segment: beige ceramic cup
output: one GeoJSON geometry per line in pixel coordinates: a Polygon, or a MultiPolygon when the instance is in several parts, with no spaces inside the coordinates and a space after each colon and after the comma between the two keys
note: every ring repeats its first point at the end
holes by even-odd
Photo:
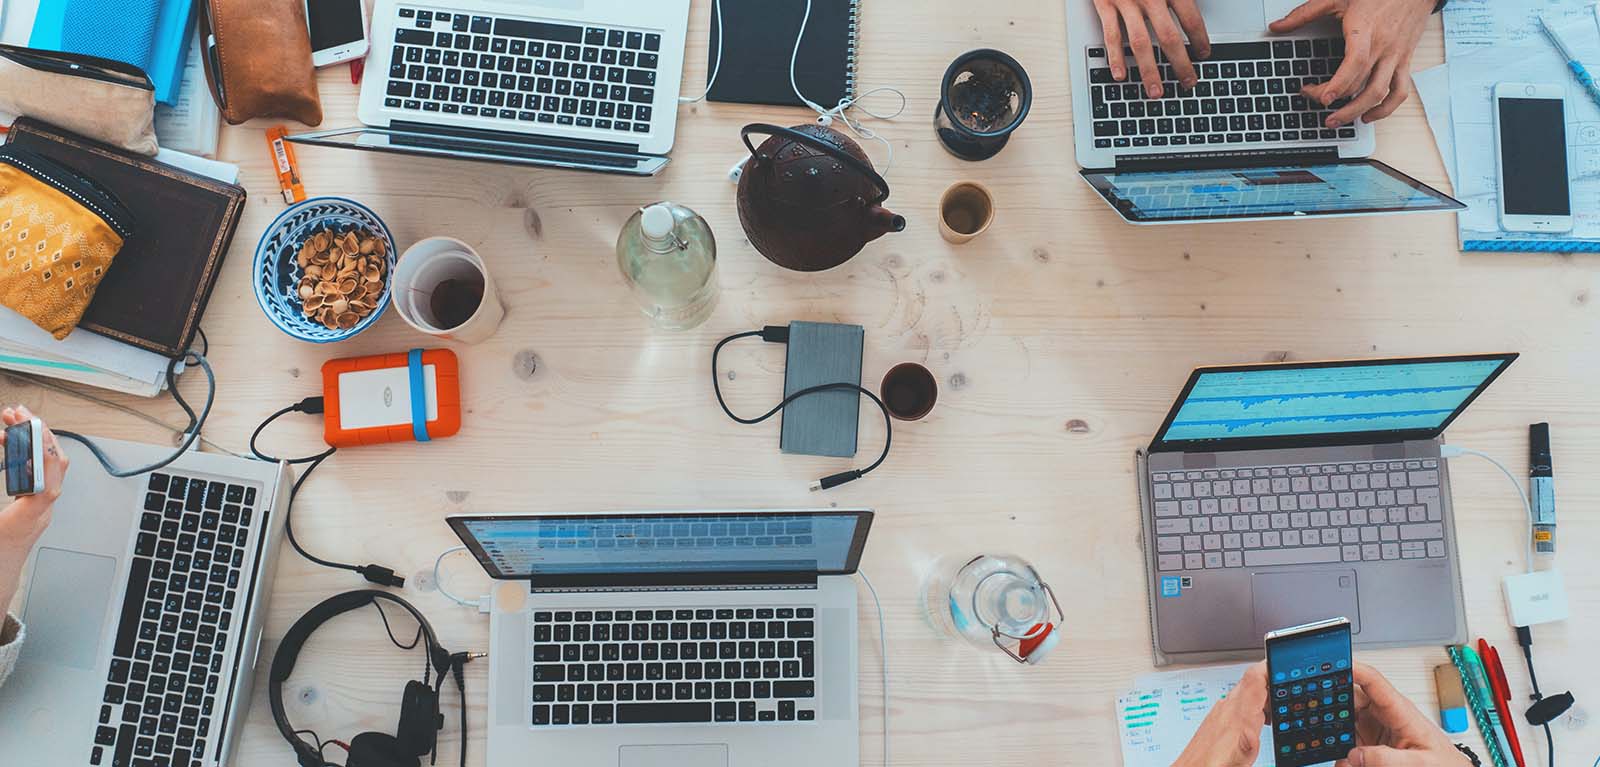
{"type": "Polygon", "coordinates": [[[939,230],[942,237],[951,244],[963,244],[977,237],[989,228],[995,217],[995,208],[993,196],[986,186],[977,182],[963,181],[950,186],[941,196],[939,207],[939,230]]]}
{"type": "Polygon", "coordinates": [[[504,315],[504,309],[483,259],[466,243],[450,237],[433,237],[416,242],[399,257],[393,279],[393,303],[403,320],[415,329],[427,334],[474,345],[487,339],[496,332],[504,315]],[[442,322],[430,302],[433,292],[446,280],[464,281],[482,285],[482,295],[475,310],[457,324],[442,322]]]}

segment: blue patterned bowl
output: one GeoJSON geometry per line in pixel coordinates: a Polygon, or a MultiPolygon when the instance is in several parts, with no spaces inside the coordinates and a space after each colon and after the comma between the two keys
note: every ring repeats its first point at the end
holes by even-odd
{"type": "Polygon", "coordinates": [[[291,337],[313,343],[330,343],[355,336],[376,322],[389,307],[391,296],[390,288],[398,251],[389,230],[373,211],[351,200],[335,197],[318,197],[303,201],[284,210],[266,230],[259,241],[253,260],[254,292],[261,309],[275,326],[291,337]],[[329,328],[303,314],[301,300],[295,292],[302,274],[296,258],[302,244],[315,232],[327,227],[338,233],[364,229],[379,234],[387,247],[387,265],[384,277],[384,288],[373,311],[350,329],[329,328]]]}

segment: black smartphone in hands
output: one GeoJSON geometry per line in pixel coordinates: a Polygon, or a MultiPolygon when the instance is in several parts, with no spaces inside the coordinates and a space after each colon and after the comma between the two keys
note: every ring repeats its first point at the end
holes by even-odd
{"type": "Polygon", "coordinates": [[[7,495],[14,497],[36,494],[44,489],[43,426],[39,419],[34,419],[5,428],[5,466],[7,495]]]}
{"type": "Polygon", "coordinates": [[[1355,715],[1350,622],[1345,618],[1335,618],[1271,632],[1265,638],[1269,685],[1269,716],[1273,737],[1273,756],[1277,767],[1298,767],[1343,759],[1355,745],[1355,715]]]}

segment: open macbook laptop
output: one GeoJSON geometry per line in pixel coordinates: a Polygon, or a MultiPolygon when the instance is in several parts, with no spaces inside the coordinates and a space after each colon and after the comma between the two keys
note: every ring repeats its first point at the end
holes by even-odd
{"type": "Polygon", "coordinates": [[[1266,364],[1197,368],[1146,451],[1139,452],[1139,478],[1153,630],[1158,662],[1187,662],[1228,655],[1259,655],[1263,634],[1336,615],[1350,618],[1356,644],[1365,648],[1463,642],[1466,631],[1448,472],[1439,450],[1441,433],[1518,355],[1492,354],[1445,357],[1266,364]]]}
{"type": "Polygon", "coordinates": [[[528,581],[525,589],[509,583],[496,590],[491,616],[488,763],[511,764],[532,753],[552,764],[664,767],[668,765],[851,767],[859,762],[857,671],[857,596],[849,576],[857,568],[872,520],[870,510],[825,510],[451,516],[448,523],[493,579],[528,581]]]}
{"type": "Polygon", "coordinates": [[[1157,53],[1163,89],[1161,98],[1148,98],[1129,51],[1130,77],[1121,83],[1113,79],[1098,15],[1091,0],[1066,0],[1076,156],[1084,179],[1129,223],[1149,224],[1462,210],[1462,203],[1370,157],[1376,146],[1374,126],[1362,122],[1331,129],[1324,124],[1337,105],[1321,106],[1300,95],[1301,88],[1328,80],[1343,62],[1344,43],[1337,28],[1317,25],[1293,36],[1270,36],[1266,25],[1295,6],[1274,0],[1215,0],[1200,3],[1212,45],[1211,56],[1195,64],[1201,78],[1194,89],[1180,89],[1170,61],[1157,53]]]}
{"type": "Polygon", "coordinates": [[[358,110],[362,126],[297,134],[289,139],[300,143],[650,176],[665,166],[674,138],[690,0],[655,0],[645,3],[622,0],[377,0],[372,12],[371,47],[358,110]]]}
{"type": "MultiPolygon", "coordinates": [[[[62,440],[73,470],[25,573],[23,620],[27,630],[17,667],[0,692],[0,749],[9,765],[162,765],[198,767],[224,764],[243,730],[289,492],[289,470],[276,464],[193,452],[158,472],[124,479],[110,477],[83,444],[62,440]]],[[[171,448],[97,439],[96,443],[120,466],[146,465],[170,455],[171,448]]]]}

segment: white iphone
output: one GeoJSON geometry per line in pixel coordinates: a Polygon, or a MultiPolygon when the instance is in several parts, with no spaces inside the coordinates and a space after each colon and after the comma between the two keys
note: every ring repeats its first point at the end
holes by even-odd
{"type": "Polygon", "coordinates": [[[1503,82],[1496,85],[1493,93],[1499,214],[1501,226],[1506,231],[1559,233],[1573,229],[1570,193],[1564,101],[1565,86],[1558,84],[1503,82]]]}
{"type": "Polygon", "coordinates": [[[369,48],[367,37],[367,14],[364,0],[304,0],[310,36],[314,66],[318,68],[366,57],[369,48]]]}

